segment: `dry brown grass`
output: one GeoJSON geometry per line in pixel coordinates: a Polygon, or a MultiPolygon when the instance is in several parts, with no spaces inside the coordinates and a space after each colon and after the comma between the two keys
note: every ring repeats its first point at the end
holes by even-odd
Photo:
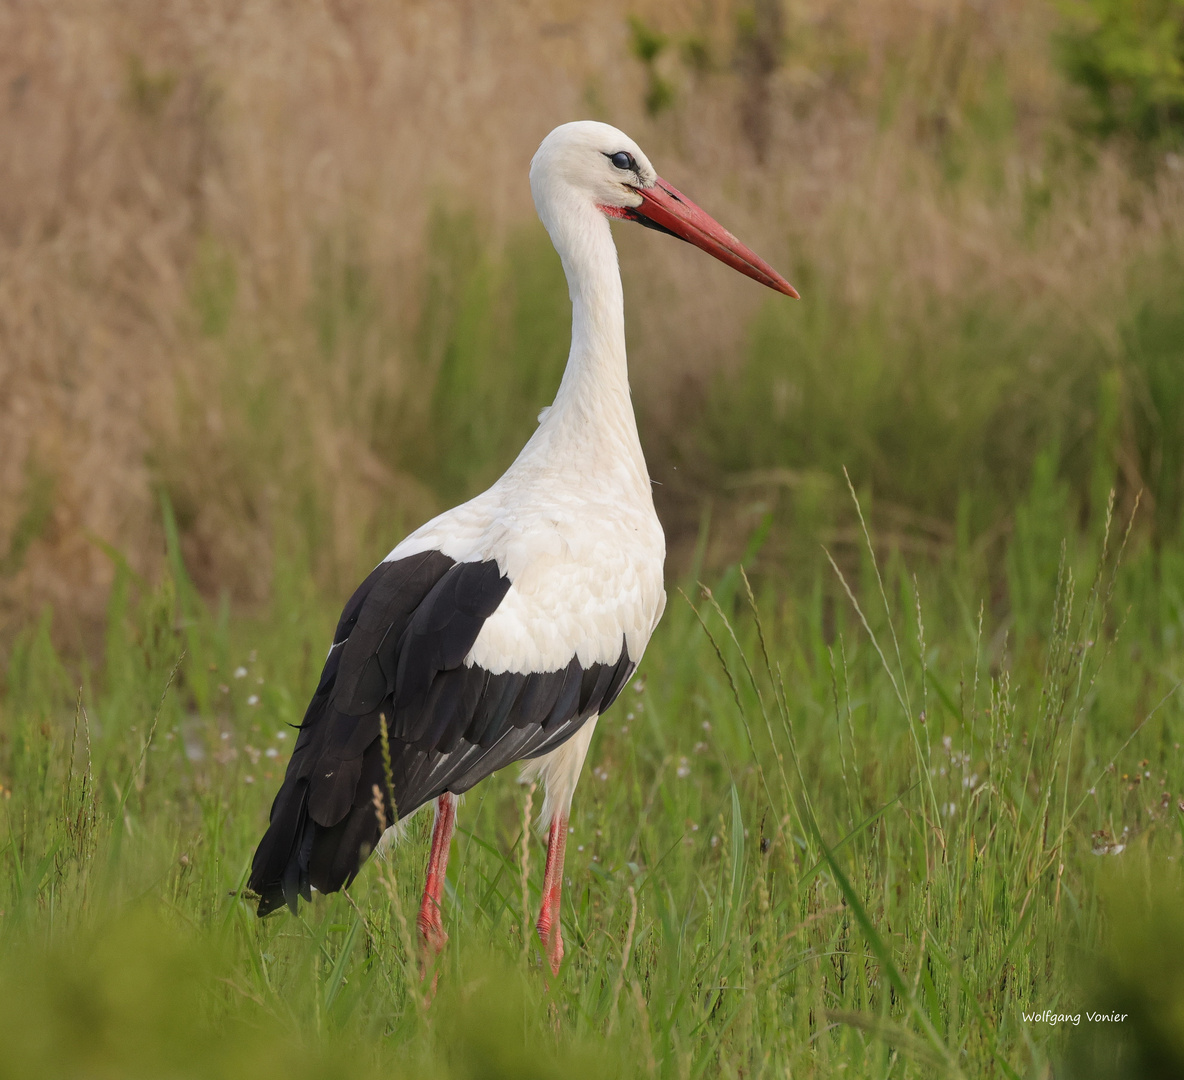
{"type": "MultiPolygon", "coordinates": [[[[163,547],[155,487],[166,480],[183,519],[186,554],[202,586],[250,601],[267,596],[274,514],[290,512],[290,488],[316,491],[332,526],[316,554],[328,574],[348,577],[374,547],[368,528],[430,509],[434,497],[375,455],[357,421],[357,403],[370,394],[407,395],[401,329],[413,324],[420,298],[425,221],[439,201],[475,208],[495,248],[515,224],[531,220],[525,168],[538,141],[553,124],[594,112],[632,132],[667,174],[778,264],[837,284],[851,300],[905,305],[981,289],[1021,306],[1064,304],[1108,341],[1115,326],[1098,299],[1118,287],[1131,260],[1180,223],[1181,185],[1141,189],[1116,156],[1083,173],[1032,229],[1023,218],[1057,123],[1060,89],[1047,54],[1053,12],[1043,4],[805,0],[784,7],[789,60],[760,85],[734,65],[736,6],[729,3],[438,3],[91,0],[52,4],[10,0],[0,11],[0,555],[0,637],[48,601],[79,628],[95,625],[113,568],[95,538],[119,548],[143,574],[154,573],[163,547]],[[320,358],[309,315],[324,262],[358,261],[384,311],[368,328],[320,358]],[[626,14],[706,44],[709,63],[696,72],[668,49],[658,66],[677,86],[677,106],[653,119],[644,114],[644,71],[629,51],[626,14]],[[214,341],[195,324],[193,289],[222,262],[233,268],[235,325],[214,341]],[[976,151],[970,118],[996,81],[1007,86],[1016,116],[1005,146],[976,151]],[[259,434],[235,399],[281,394],[287,435],[259,434]],[[949,146],[960,145],[968,182],[948,182],[949,146]]],[[[675,425],[672,406],[737,355],[758,291],[674,246],[622,233],[638,402],[656,433],[675,425]]]]}

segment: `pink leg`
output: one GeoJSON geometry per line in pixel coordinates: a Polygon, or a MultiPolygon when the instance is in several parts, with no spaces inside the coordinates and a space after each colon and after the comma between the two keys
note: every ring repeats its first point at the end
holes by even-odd
{"type": "Polygon", "coordinates": [[[417,927],[420,934],[424,965],[441,952],[448,938],[442,924],[441,907],[446,869],[455,822],[456,798],[449,793],[438,798],[424,892],[417,919],[417,927]]]}
{"type": "Polygon", "coordinates": [[[535,928],[547,952],[553,974],[558,975],[564,952],[560,923],[560,908],[565,847],[568,830],[568,819],[566,815],[556,814],[551,823],[548,840],[548,849],[542,893],[541,911],[535,928]]]}

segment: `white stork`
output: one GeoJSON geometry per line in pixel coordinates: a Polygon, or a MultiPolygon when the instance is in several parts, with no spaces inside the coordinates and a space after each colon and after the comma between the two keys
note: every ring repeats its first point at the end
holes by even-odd
{"type": "Polygon", "coordinates": [[[425,958],[444,946],[441,900],[458,796],[495,771],[520,760],[546,787],[540,826],[550,829],[538,933],[556,975],[563,955],[559,914],[565,845],[572,796],[599,716],[613,702],[635,669],[666,604],[663,582],[664,543],[632,409],[627,369],[622,286],[609,221],[624,218],[687,240],[746,275],[789,296],[799,295],[786,280],[656,173],[645,154],[622,132],[601,122],[562,124],[545,138],[531,162],[530,181],[536,209],[562,259],[574,311],[569,359],[556,397],[518,458],[490,489],[413,531],[371,572],[346,605],[253,863],[249,886],[259,895],[260,916],[317,889],[329,893],[349,884],[382,838],[377,800],[391,825],[432,800],[436,811],[426,883],[417,923],[425,958]],[[381,729],[388,729],[390,776],[384,763],[381,729]]]}

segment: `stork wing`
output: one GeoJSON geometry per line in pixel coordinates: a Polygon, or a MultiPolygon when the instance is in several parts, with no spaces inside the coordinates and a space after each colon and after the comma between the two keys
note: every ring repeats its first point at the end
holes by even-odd
{"type": "Polygon", "coordinates": [[[287,902],[295,912],[298,894],[310,898],[310,886],[327,893],[349,884],[382,835],[373,796],[375,786],[385,795],[383,812],[389,825],[447,791],[458,794],[509,763],[549,752],[575,733],[587,719],[606,710],[635,668],[623,643],[618,661],[584,668],[574,656],[566,666],[549,672],[495,674],[464,663],[486,619],[495,611],[511,586],[494,561],[458,563],[435,550],[380,564],[360,586],[343,611],[321,679],[306,712],[283,783],[272,806],[270,823],[253,860],[250,887],[260,895],[259,914],[265,914],[287,902]],[[390,756],[389,784],[381,743],[383,717],[387,725],[390,756]]]}

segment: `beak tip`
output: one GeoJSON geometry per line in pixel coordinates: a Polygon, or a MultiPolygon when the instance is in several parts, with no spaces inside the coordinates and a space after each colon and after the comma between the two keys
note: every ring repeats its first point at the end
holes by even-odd
{"type": "Polygon", "coordinates": [[[746,247],[702,210],[665,181],[658,177],[650,187],[636,189],[642,201],[627,214],[607,207],[600,207],[611,216],[626,216],[650,225],[695,245],[741,273],[793,299],[800,299],[800,293],[771,266],[746,247]]]}

